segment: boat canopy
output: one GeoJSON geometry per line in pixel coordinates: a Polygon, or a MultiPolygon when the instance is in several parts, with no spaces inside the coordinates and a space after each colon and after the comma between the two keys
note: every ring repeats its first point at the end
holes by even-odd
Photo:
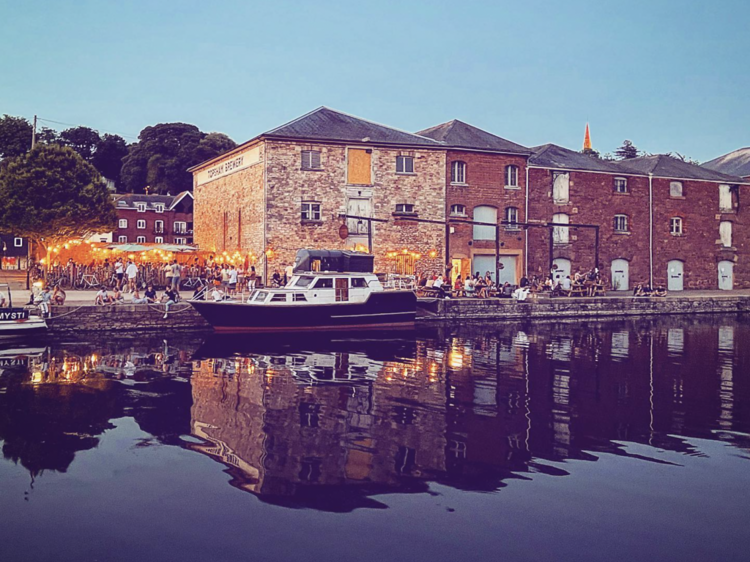
{"type": "Polygon", "coordinates": [[[370,254],[366,254],[358,252],[339,250],[316,250],[302,249],[297,252],[294,268],[294,272],[326,271],[341,272],[372,273],[374,269],[374,256],[370,254]]]}

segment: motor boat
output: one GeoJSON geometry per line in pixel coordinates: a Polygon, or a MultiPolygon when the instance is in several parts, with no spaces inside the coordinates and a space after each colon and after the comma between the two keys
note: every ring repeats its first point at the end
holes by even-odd
{"type": "Polygon", "coordinates": [[[9,284],[0,284],[0,339],[9,338],[14,338],[19,336],[35,334],[46,331],[47,327],[46,322],[43,318],[31,315],[31,310],[27,308],[17,307],[13,307],[11,290],[9,284]]]}
{"type": "Polygon", "coordinates": [[[292,276],[284,287],[267,287],[252,291],[246,299],[239,300],[199,301],[188,301],[217,331],[226,333],[337,330],[363,330],[414,327],[417,298],[412,290],[386,290],[373,272],[373,256],[356,252],[325,250],[300,250],[297,254],[292,276]]]}

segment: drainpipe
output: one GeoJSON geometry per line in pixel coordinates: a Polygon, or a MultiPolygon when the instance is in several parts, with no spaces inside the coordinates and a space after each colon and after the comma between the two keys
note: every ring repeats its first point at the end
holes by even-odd
{"type": "Polygon", "coordinates": [[[649,255],[650,287],[654,288],[654,274],[653,270],[654,262],[653,229],[654,214],[653,203],[653,186],[652,182],[653,178],[653,174],[649,172],[649,255]]]}
{"type": "MultiPolygon", "coordinates": [[[[523,222],[529,223],[529,172],[528,159],[527,161],[525,171],[525,215],[524,213],[525,221],[523,222]]],[[[529,241],[529,235],[528,237],[529,230],[528,225],[525,229],[525,234],[524,265],[524,276],[528,278],[528,263],[529,241]]]]}
{"type": "Polygon", "coordinates": [[[267,287],[268,279],[268,272],[267,239],[267,188],[267,170],[268,152],[269,152],[267,143],[264,142],[263,149],[263,210],[262,214],[263,218],[263,245],[262,250],[264,265],[263,287],[267,287]]]}

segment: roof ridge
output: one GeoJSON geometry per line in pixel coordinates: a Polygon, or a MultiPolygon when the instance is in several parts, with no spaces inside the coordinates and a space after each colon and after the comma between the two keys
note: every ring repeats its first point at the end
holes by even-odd
{"type": "Polygon", "coordinates": [[[294,119],[276,127],[257,136],[268,135],[279,129],[286,127],[293,124],[314,114],[324,109],[332,109],[325,106],[319,106],[319,107],[304,114],[294,119]]]}

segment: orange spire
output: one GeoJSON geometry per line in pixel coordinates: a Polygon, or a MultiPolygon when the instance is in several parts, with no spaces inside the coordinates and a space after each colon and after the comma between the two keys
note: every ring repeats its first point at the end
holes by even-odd
{"type": "Polygon", "coordinates": [[[587,123],[586,125],[584,141],[583,148],[583,150],[592,150],[591,140],[590,137],[589,124],[587,123]]]}

